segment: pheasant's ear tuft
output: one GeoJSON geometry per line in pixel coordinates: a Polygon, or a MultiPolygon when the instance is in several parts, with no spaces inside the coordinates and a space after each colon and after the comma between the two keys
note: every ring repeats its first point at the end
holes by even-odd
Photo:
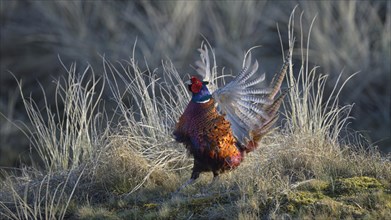
{"type": "Polygon", "coordinates": [[[190,91],[193,93],[199,93],[202,87],[203,83],[197,78],[193,76],[192,75],[191,80],[190,91]]]}

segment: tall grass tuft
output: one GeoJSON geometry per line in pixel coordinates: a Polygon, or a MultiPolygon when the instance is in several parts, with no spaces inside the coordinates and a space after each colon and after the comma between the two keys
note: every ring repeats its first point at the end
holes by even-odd
{"type": "Polygon", "coordinates": [[[181,160],[183,149],[177,146],[172,137],[172,130],[178,117],[189,99],[189,95],[181,77],[170,62],[163,63],[163,78],[158,78],[156,72],[149,69],[145,71],[140,70],[133,57],[130,62],[126,62],[125,66],[121,64],[119,69],[105,59],[105,76],[114,99],[117,104],[116,113],[120,115],[120,125],[119,129],[124,132],[123,137],[130,147],[142,155],[151,162],[157,165],[164,167],[168,161],[174,162],[181,160]],[[121,89],[118,83],[123,83],[125,90],[121,89]],[[116,81],[117,76],[121,82],[116,81]]]}
{"type": "MultiPolygon", "coordinates": [[[[135,184],[129,184],[129,195],[138,189],[151,177],[156,178],[155,174],[160,172],[164,176],[173,171],[188,168],[190,160],[187,159],[184,147],[175,142],[172,135],[172,131],[177,119],[190,99],[186,86],[183,84],[183,80],[171,62],[162,62],[163,73],[157,73],[157,70],[152,70],[148,68],[144,71],[140,69],[134,57],[129,60],[115,65],[104,58],[104,76],[111,93],[116,104],[114,113],[118,118],[119,122],[115,129],[117,131],[109,138],[111,145],[107,149],[105,156],[110,158],[112,154],[117,155],[124,155],[120,152],[126,152],[136,155],[131,158],[120,156],[124,161],[124,166],[128,166],[128,170],[134,170],[123,176],[122,173],[113,174],[113,179],[118,178],[120,182],[126,182],[132,179],[141,179],[135,184]],[[142,169],[138,168],[140,162],[146,166],[142,169]],[[162,75],[159,79],[158,75],[162,75]]],[[[101,170],[111,169],[109,164],[101,164],[97,165],[96,178],[100,177],[101,170]]]]}
{"type": "Polygon", "coordinates": [[[32,125],[31,127],[25,126],[27,130],[25,134],[29,136],[31,144],[38,153],[43,163],[46,170],[55,171],[73,169],[78,167],[92,156],[94,146],[99,138],[96,128],[104,112],[99,112],[98,108],[104,87],[97,89],[97,85],[102,81],[104,86],[104,80],[96,78],[90,66],[81,74],[77,76],[76,69],[76,65],[74,64],[67,69],[68,77],[61,80],[56,81],[56,102],[54,107],[47,102],[44,88],[41,84],[45,105],[42,110],[32,99],[25,96],[22,89],[22,82],[18,82],[19,88],[27,114],[32,125]]]}
{"type": "Polygon", "coordinates": [[[101,108],[101,98],[105,82],[102,78],[97,79],[92,69],[88,66],[80,75],[76,71],[76,65],[72,64],[68,69],[64,66],[67,71],[68,76],[55,81],[56,86],[55,95],[56,99],[55,106],[50,105],[46,98],[45,88],[41,85],[45,106],[41,107],[30,97],[26,97],[23,92],[22,81],[18,82],[18,87],[28,116],[32,126],[20,127],[24,134],[29,137],[32,146],[39,156],[40,161],[33,161],[32,168],[22,167],[20,176],[7,172],[2,172],[4,179],[1,184],[0,215],[10,219],[63,219],[67,213],[68,208],[81,179],[86,179],[84,170],[86,165],[98,159],[99,151],[108,134],[110,124],[107,120],[105,110],[101,108]]]}
{"type": "Polygon", "coordinates": [[[391,80],[391,67],[390,63],[391,51],[391,3],[387,1],[345,1],[333,2],[319,1],[317,2],[301,2],[299,7],[306,12],[300,19],[303,23],[312,24],[311,19],[317,15],[315,26],[311,31],[311,43],[308,48],[311,52],[311,58],[309,62],[321,65],[319,69],[329,75],[328,83],[324,85],[326,94],[336,95],[334,85],[341,81],[349,80],[351,82],[346,84],[342,94],[338,98],[341,104],[355,103],[350,115],[356,119],[351,121],[351,125],[355,130],[359,130],[372,144],[382,146],[385,152],[388,152],[391,141],[390,131],[391,119],[391,90],[389,84],[391,80]],[[360,72],[352,79],[353,72],[360,72]]]}
{"type": "Polygon", "coordinates": [[[38,173],[37,171],[31,172],[25,170],[22,177],[16,177],[8,176],[1,184],[2,189],[0,193],[2,198],[0,202],[0,218],[19,220],[23,219],[28,220],[32,219],[36,220],[45,219],[64,219],[67,215],[69,206],[77,188],[78,188],[80,179],[83,175],[84,170],[78,171],[55,173],[50,172],[43,174],[38,173]]]}
{"type": "MultiPolygon", "coordinates": [[[[287,84],[290,89],[288,103],[286,106],[285,112],[287,119],[287,128],[292,134],[301,133],[306,133],[310,135],[318,135],[337,143],[340,137],[341,131],[347,124],[352,107],[351,105],[340,106],[338,101],[341,91],[346,83],[358,73],[352,74],[339,85],[340,80],[343,74],[341,72],[330,94],[328,94],[326,98],[325,89],[329,75],[318,74],[318,67],[310,67],[309,61],[310,53],[310,41],[312,26],[315,21],[315,17],[309,28],[307,39],[301,35],[299,45],[300,55],[299,59],[301,63],[295,63],[295,68],[299,70],[296,78],[294,74],[292,62],[290,65],[290,70],[287,76],[287,84]]],[[[295,33],[294,27],[295,10],[291,15],[289,22],[289,30],[288,34],[290,45],[295,33]]],[[[303,33],[303,24],[300,23],[300,33],[303,33]]],[[[304,13],[300,14],[300,21],[301,23],[304,13]]]]}

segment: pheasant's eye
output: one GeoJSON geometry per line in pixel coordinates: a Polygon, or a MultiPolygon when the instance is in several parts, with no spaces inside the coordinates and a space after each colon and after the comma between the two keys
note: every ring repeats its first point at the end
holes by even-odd
{"type": "Polygon", "coordinates": [[[200,92],[200,91],[202,87],[202,82],[200,80],[193,76],[192,78],[191,76],[191,81],[190,90],[192,93],[196,93],[200,92]]]}

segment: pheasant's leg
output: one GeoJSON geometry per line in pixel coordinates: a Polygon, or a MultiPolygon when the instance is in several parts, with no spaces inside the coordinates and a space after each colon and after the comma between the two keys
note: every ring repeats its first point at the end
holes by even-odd
{"type": "Polygon", "coordinates": [[[209,187],[207,188],[211,188],[220,178],[219,173],[215,172],[213,172],[213,177],[212,182],[209,183],[209,187]]]}
{"type": "Polygon", "coordinates": [[[175,193],[179,193],[182,189],[189,185],[193,183],[195,179],[191,178],[187,181],[181,186],[177,189],[175,193]]]}
{"type": "Polygon", "coordinates": [[[213,172],[213,179],[211,183],[210,182],[209,187],[212,187],[219,179],[219,173],[217,172],[213,172]]]}
{"type": "Polygon", "coordinates": [[[175,193],[177,193],[181,191],[182,189],[191,184],[199,177],[200,174],[201,173],[193,170],[191,177],[191,178],[180,187],[179,187],[175,193]]]}
{"type": "Polygon", "coordinates": [[[209,192],[210,190],[215,184],[219,179],[219,174],[215,172],[213,172],[213,178],[211,182],[205,187],[201,189],[201,190],[203,194],[207,194],[208,190],[209,192]]]}

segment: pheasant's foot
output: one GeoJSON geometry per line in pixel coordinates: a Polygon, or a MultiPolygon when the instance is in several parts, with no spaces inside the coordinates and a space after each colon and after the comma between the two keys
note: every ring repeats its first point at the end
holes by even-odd
{"type": "Polygon", "coordinates": [[[178,194],[179,192],[189,185],[190,185],[196,180],[192,178],[187,181],[176,190],[173,194],[174,195],[178,194]]]}
{"type": "Polygon", "coordinates": [[[217,176],[214,176],[211,182],[205,187],[201,189],[202,194],[207,194],[210,190],[211,189],[215,186],[219,179],[219,176],[215,175],[217,176]]]}

